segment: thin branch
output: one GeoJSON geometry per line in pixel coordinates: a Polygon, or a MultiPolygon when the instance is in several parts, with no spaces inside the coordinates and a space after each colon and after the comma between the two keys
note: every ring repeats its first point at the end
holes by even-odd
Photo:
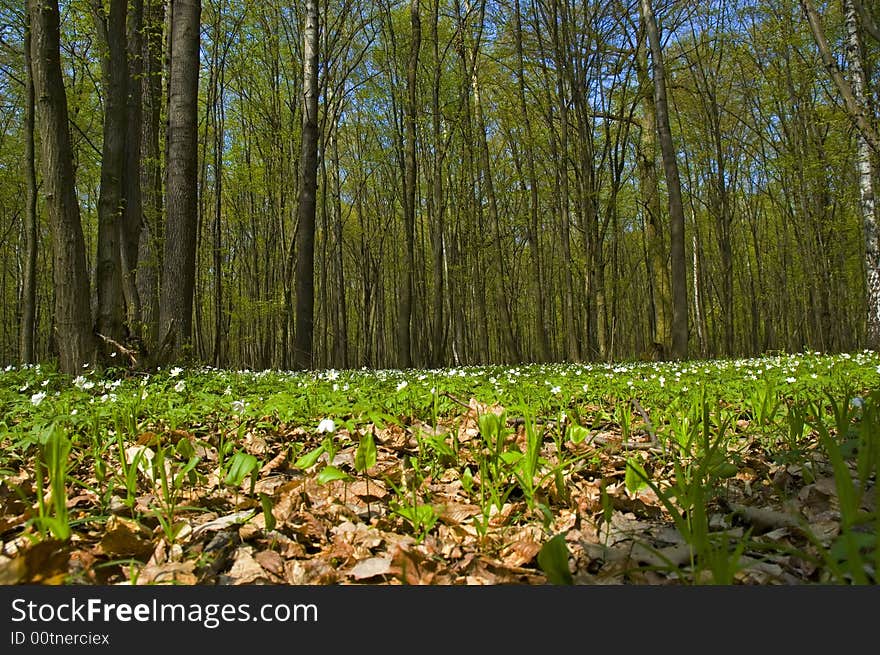
{"type": "Polygon", "coordinates": [[[800,0],[801,7],[807,19],[823,62],[844,102],[849,115],[863,135],[866,141],[875,152],[880,153],[880,138],[868,118],[866,110],[856,99],[852,89],[839,67],[832,54],[813,0],[800,0]]]}

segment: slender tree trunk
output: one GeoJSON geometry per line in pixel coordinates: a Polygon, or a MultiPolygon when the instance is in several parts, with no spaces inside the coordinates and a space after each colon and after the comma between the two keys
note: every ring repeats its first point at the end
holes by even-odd
{"type": "MultiPolygon", "coordinates": [[[[867,318],[866,345],[873,350],[880,349],[880,251],[877,240],[876,211],[874,183],[877,178],[871,151],[870,145],[862,133],[858,132],[856,136],[857,142],[857,162],[859,178],[860,201],[865,247],[865,255],[867,318]]],[[[863,107],[869,106],[861,40],[859,29],[859,20],[854,0],[844,0],[844,4],[847,44],[846,52],[850,78],[856,102],[863,107]]]]}
{"type": "Polygon", "coordinates": [[[639,0],[651,53],[657,126],[663,164],[667,183],[668,203],[670,218],[670,257],[672,304],[672,355],[678,359],[686,359],[688,355],[688,312],[685,249],[684,243],[685,225],[679,173],[670,126],[666,91],[665,70],[659,32],[650,0],[639,0]]]}
{"type": "Polygon", "coordinates": [[[663,237],[662,213],[656,164],[656,117],[653,86],[649,74],[646,37],[640,41],[637,61],[639,86],[643,97],[639,146],[636,156],[642,207],[643,206],[646,247],[646,263],[648,270],[651,293],[653,340],[653,348],[663,359],[671,350],[671,298],[667,252],[663,237]]]}
{"type": "Polygon", "coordinates": [[[535,303],[534,320],[534,327],[537,344],[539,361],[544,362],[550,360],[550,348],[547,331],[544,323],[545,305],[543,271],[543,264],[540,250],[539,233],[539,192],[534,153],[534,138],[528,105],[526,100],[523,46],[522,41],[522,13],[520,0],[515,0],[515,9],[514,13],[515,27],[514,37],[517,61],[517,80],[519,107],[524,124],[527,143],[524,144],[528,176],[530,221],[528,231],[528,238],[532,261],[530,280],[532,295],[535,303]]]}
{"type": "Polygon", "coordinates": [[[82,365],[93,360],[95,343],[90,312],[90,292],[84,240],[76,192],[69,130],[67,103],[60,59],[60,18],[57,0],[28,0],[32,37],[31,50],[35,96],[39,113],[44,192],[48,216],[53,235],[53,260],[55,303],[54,321],[56,330],[54,337],[59,353],[59,369],[66,374],[75,374],[82,370],[82,365]]]}
{"type": "Polygon", "coordinates": [[[406,129],[404,184],[404,223],[405,245],[402,280],[400,295],[398,323],[398,366],[405,369],[412,366],[411,332],[412,328],[415,233],[416,176],[416,143],[417,79],[421,38],[421,26],[419,0],[410,0],[410,13],[412,36],[407,71],[407,80],[406,129]]]}
{"type": "Polygon", "coordinates": [[[195,281],[196,236],[198,217],[198,137],[197,128],[200,22],[200,0],[171,0],[171,31],[168,118],[166,183],[165,187],[167,212],[160,310],[160,332],[163,342],[167,340],[173,347],[162,357],[168,360],[175,357],[192,355],[193,337],[193,308],[195,281]]]}
{"type": "Polygon", "coordinates": [[[214,214],[212,224],[212,250],[214,281],[214,337],[212,347],[212,359],[214,366],[221,367],[223,359],[224,336],[223,251],[222,228],[223,196],[223,151],[225,139],[225,56],[219,60],[218,82],[212,110],[214,130],[214,171],[215,183],[214,196],[214,214]]]}
{"type": "Polygon", "coordinates": [[[431,340],[431,357],[433,366],[442,366],[445,358],[445,340],[447,332],[447,319],[444,311],[445,301],[444,241],[445,223],[445,208],[443,178],[443,169],[446,151],[441,124],[442,118],[440,104],[442,73],[442,65],[438,29],[440,14],[440,0],[433,0],[433,11],[431,26],[431,35],[434,63],[431,100],[433,145],[433,176],[431,190],[432,205],[434,214],[431,229],[432,258],[433,268],[433,328],[431,340]]]}
{"type": "Polygon", "coordinates": [[[141,94],[142,116],[140,140],[141,162],[139,174],[142,197],[142,212],[138,242],[136,277],[137,294],[140,302],[142,329],[141,335],[146,352],[151,352],[157,343],[159,336],[159,282],[161,267],[160,254],[162,250],[162,157],[160,148],[162,81],[162,57],[165,16],[164,2],[160,0],[146,0],[141,53],[142,69],[141,94]]]}
{"type": "MultiPolygon", "coordinates": [[[[126,113],[127,99],[126,88],[128,73],[126,33],[127,0],[111,0],[108,11],[100,1],[93,4],[93,14],[102,48],[101,60],[102,82],[104,93],[104,120],[100,191],[98,205],[97,275],[96,281],[98,302],[95,328],[98,333],[118,341],[123,341],[123,298],[120,241],[122,218],[124,208],[123,181],[126,147],[126,113]]],[[[105,356],[109,356],[112,346],[105,349],[105,356]]]]}
{"type": "MultiPolygon", "coordinates": [[[[580,346],[574,308],[574,292],[575,288],[573,270],[574,265],[571,249],[571,222],[568,163],[569,149],[569,115],[564,72],[566,47],[562,40],[558,0],[552,0],[551,30],[556,60],[556,79],[560,121],[560,139],[558,156],[554,157],[557,163],[557,174],[559,182],[560,233],[563,279],[563,327],[565,338],[567,360],[572,362],[581,360],[580,346]]],[[[556,139],[552,134],[550,139],[556,139]]]]}
{"type": "Polygon", "coordinates": [[[478,77],[478,67],[475,65],[472,81],[478,144],[483,180],[482,188],[486,194],[488,202],[489,219],[495,255],[491,259],[497,282],[495,294],[495,301],[499,314],[502,345],[502,360],[509,362],[521,362],[521,356],[514,332],[513,322],[504,285],[506,274],[501,240],[500,219],[493,179],[478,77]]]}
{"type": "Polygon", "coordinates": [[[36,335],[37,275],[37,258],[38,240],[37,217],[37,186],[35,148],[35,101],[33,71],[31,53],[31,38],[30,15],[25,16],[24,55],[26,71],[25,138],[25,162],[26,203],[24,222],[25,245],[21,308],[21,320],[19,338],[19,357],[22,364],[34,363],[36,359],[35,339],[36,335]]]}
{"type": "Polygon", "coordinates": [[[128,69],[126,112],[127,131],[125,141],[125,170],[123,178],[123,195],[125,202],[121,225],[121,237],[120,260],[122,271],[123,294],[127,312],[126,319],[129,335],[141,341],[143,332],[141,303],[137,285],[137,274],[139,241],[144,220],[143,195],[141,186],[142,152],[144,67],[143,56],[144,45],[143,32],[144,0],[132,0],[128,17],[128,69]]]}
{"type": "Polygon", "coordinates": [[[304,58],[301,168],[296,239],[295,291],[296,295],[295,314],[294,368],[307,369],[313,365],[314,289],[314,246],[317,200],[318,148],[319,136],[318,113],[319,10],[317,0],[306,0],[306,21],[303,37],[304,58]]]}

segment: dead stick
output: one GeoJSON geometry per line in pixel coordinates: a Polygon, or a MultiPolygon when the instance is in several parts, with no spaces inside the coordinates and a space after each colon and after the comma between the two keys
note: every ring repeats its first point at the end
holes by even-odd
{"type": "Polygon", "coordinates": [[[137,360],[134,355],[134,351],[127,348],[113,339],[100,333],[95,333],[105,342],[112,346],[121,354],[128,357],[130,359],[133,366],[137,366],[137,360]]]}

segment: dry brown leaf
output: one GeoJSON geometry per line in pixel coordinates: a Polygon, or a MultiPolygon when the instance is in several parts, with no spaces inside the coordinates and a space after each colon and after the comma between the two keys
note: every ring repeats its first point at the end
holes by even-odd
{"type": "Polygon", "coordinates": [[[349,575],[356,580],[362,580],[387,575],[391,571],[392,557],[371,557],[360,561],[349,571],[349,575]]]}
{"type": "Polygon", "coordinates": [[[266,571],[283,578],[284,576],[284,559],[276,550],[264,550],[254,554],[254,558],[266,571]]]}
{"type": "Polygon", "coordinates": [[[199,525],[194,528],[191,536],[196,537],[205,532],[222,530],[235,524],[242,523],[254,515],[253,510],[244,510],[220,517],[199,525]]]}
{"type": "Polygon", "coordinates": [[[0,555],[0,585],[14,585],[22,582],[27,574],[27,568],[25,560],[23,557],[10,558],[4,555],[0,555]]]}
{"type": "Polygon", "coordinates": [[[289,450],[284,447],[278,455],[268,462],[261,468],[260,473],[263,477],[283,465],[287,461],[289,450]]]}
{"type": "Polygon", "coordinates": [[[542,548],[541,544],[531,539],[526,538],[513,543],[502,553],[503,563],[509,567],[520,567],[533,561],[542,548]]]}
{"type": "Polygon", "coordinates": [[[263,568],[259,562],[253,557],[253,548],[249,546],[240,546],[236,551],[234,555],[234,560],[228,574],[232,584],[237,585],[252,584],[256,582],[271,582],[272,578],[267,570],[263,568]]]}
{"type": "Polygon", "coordinates": [[[480,514],[482,510],[478,505],[453,502],[435,506],[435,511],[438,515],[440,520],[450,525],[457,525],[462,523],[474,516],[480,514]]]}
{"type": "Polygon", "coordinates": [[[149,564],[142,568],[138,574],[136,585],[163,584],[195,585],[197,582],[197,578],[193,572],[195,567],[195,561],[190,560],[182,562],[168,562],[161,564],[149,564]]]}
{"type": "Polygon", "coordinates": [[[148,557],[153,551],[155,546],[150,532],[133,520],[111,515],[106,524],[106,529],[98,545],[100,552],[112,558],[132,557],[139,559],[148,557]]]}
{"type": "Polygon", "coordinates": [[[430,559],[422,552],[415,548],[409,548],[397,543],[392,555],[392,562],[389,572],[406,585],[428,585],[432,584],[437,573],[438,566],[436,562],[430,559]]]}
{"type": "Polygon", "coordinates": [[[381,480],[370,480],[358,479],[348,485],[348,493],[353,495],[366,502],[375,502],[383,500],[387,495],[387,491],[384,484],[381,480]]]}

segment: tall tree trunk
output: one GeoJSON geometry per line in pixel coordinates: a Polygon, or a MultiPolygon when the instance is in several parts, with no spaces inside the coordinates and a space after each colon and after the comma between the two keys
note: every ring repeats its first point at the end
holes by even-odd
{"type": "Polygon", "coordinates": [[[293,364],[295,368],[304,369],[311,368],[313,361],[314,292],[314,245],[316,218],[319,131],[318,114],[319,9],[317,0],[306,0],[306,22],[303,37],[304,59],[301,170],[298,205],[298,217],[296,237],[295,292],[295,331],[293,364]]]}
{"type": "Polygon", "coordinates": [[[195,280],[196,235],[198,216],[198,192],[197,183],[198,145],[197,122],[201,0],[171,0],[171,29],[166,178],[166,202],[167,212],[160,310],[160,331],[162,341],[171,344],[169,351],[161,354],[168,362],[174,357],[192,356],[193,305],[195,280]]]}
{"type": "Polygon", "coordinates": [[[26,71],[25,138],[25,162],[26,203],[24,222],[25,245],[21,308],[21,320],[19,338],[19,359],[22,364],[34,363],[36,359],[35,347],[37,290],[36,288],[38,236],[37,221],[37,184],[34,135],[35,131],[35,105],[34,84],[31,51],[31,35],[30,18],[29,14],[25,17],[24,54],[26,71]]]}
{"type": "Polygon", "coordinates": [[[141,185],[142,151],[143,94],[144,80],[143,46],[144,42],[143,34],[144,0],[132,0],[128,17],[127,41],[128,47],[128,70],[126,111],[127,117],[127,131],[125,139],[125,169],[123,180],[124,213],[122,217],[120,257],[122,272],[123,293],[126,309],[126,319],[129,335],[142,341],[143,328],[140,297],[137,285],[137,272],[139,241],[144,220],[143,197],[141,185]]]}
{"type": "Polygon", "coordinates": [[[60,18],[57,0],[29,0],[28,7],[30,13],[32,36],[31,51],[35,97],[38,103],[44,190],[49,221],[53,235],[53,261],[55,304],[54,320],[56,332],[53,336],[59,350],[59,369],[66,374],[75,374],[81,370],[83,364],[93,360],[95,342],[92,330],[89,283],[84,240],[76,192],[69,130],[67,103],[60,59],[60,18]]]}
{"type": "MultiPolygon", "coordinates": [[[[563,43],[563,35],[560,29],[560,21],[564,20],[559,11],[559,0],[552,0],[551,31],[556,60],[556,80],[560,122],[560,133],[559,154],[553,158],[557,161],[557,172],[559,187],[560,229],[563,278],[563,327],[565,338],[567,360],[572,362],[581,360],[580,344],[575,316],[574,281],[573,270],[574,264],[571,251],[571,222],[568,163],[569,151],[569,114],[564,72],[567,45],[563,43]]],[[[555,145],[555,135],[551,135],[551,139],[555,145]]]]}
{"type": "Polygon", "coordinates": [[[678,359],[686,359],[688,355],[688,312],[685,249],[685,223],[678,166],[670,127],[666,89],[665,69],[659,32],[650,0],[639,0],[651,53],[657,126],[663,164],[667,185],[668,203],[670,218],[670,257],[672,304],[672,355],[678,359]]]}
{"type": "Polygon", "coordinates": [[[159,282],[161,267],[160,255],[162,251],[162,159],[160,145],[162,87],[162,59],[165,12],[163,0],[146,0],[141,53],[142,69],[141,94],[142,116],[140,140],[141,164],[139,172],[142,208],[139,231],[136,274],[136,285],[140,306],[143,329],[140,334],[146,351],[151,352],[157,343],[159,336],[159,282]]]}
{"type": "Polygon", "coordinates": [[[517,84],[519,107],[524,123],[526,139],[524,146],[528,174],[530,219],[528,230],[528,239],[532,262],[530,280],[532,296],[535,304],[534,319],[534,327],[537,344],[538,361],[543,362],[550,360],[550,349],[547,331],[545,324],[545,292],[543,276],[543,264],[540,250],[539,235],[539,192],[534,153],[534,137],[526,99],[523,46],[522,41],[522,13],[520,0],[515,0],[515,9],[514,13],[515,27],[514,37],[517,61],[517,84]]]}
{"type": "Polygon", "coordinates": [[[444,252],[445,209],[443,182],[443,168],[447,147],[442,134],[440,101],[442,73],[442,65],[438,29],[440,14],[440,0],[433,0],[431,31],[434,64],[431,100],[433,148],[433,176],[431,190],[432,205],[434,214],[431,229],[433,276],[433,328],[431,340],[431,356],[433,366],[442,366],[445,358],[445,340],[447,332],[447,321],[444,311],[445,295],[444,252]]]}
{"type": "MultiPolygon", "coordinates": [[[[100,191],[98,205],[97,278],[97,308],[95,328],[97,333],[119,341],[123,341],[123,298],[120,241],[123,206],[123,180],[125,160],[127,85],[128,69],[126,35],[127,0],[111,0],[108,11],[102,2],[94,1],[93,14],[102,48],[101,58],[102,84],[104,95],[104,117],[100,191]]],[[[105,348],[105,354],[109,355],[112,348],[105,348]]]]}
{"type": "Polygon", "coordinates": [[[475,117],[481,169],[483,180],[482,188],[487,195],[490,227],[494,250],[494,256],[490,259],[497,281],[495,293],[495,303],[499,313],[502,347],[502,359],[506,362],[518,362],[522,359],[515,336],[513,322],[504,285],[506,274],[501,240],[500,219],[492,174],[489,150],[478,76],[478,66],[474,66],[474,70],[472,79],[475,117]]]}
{"type": "Polygon", "coordinates": [[[405,244],[398,322],[398,367],[409,368],[412,364],[411,334],[412,330],[415,232],[415,214],[417,174],[416,167],[416,143],[417,79],[421,38],[421,26],[419,0],[410,0],[411,41],[407,71],[407,80],[406,129],[404,187],[404,222],[405,244]]]}
{"type": "Polygon", "coordinates": [[[642,112],[639,145],[636,157],[641,198],[643,207],[645,236],[647,254],[646,258],[651,292],[653,338],[653,350],[663,357],[671,351],[671,296],[667,253],[663,237],[662,213],[656,164],[656,117],[653,84],[649,75],[646,37],[640,41],[637,59],[637,74],[642,97],[642,112]]]}
{"type": "MultiPolygon", "coordinates": [[[[859,178],[860,204],[865,245],[865,255],[867,318],[866,345],[873,350],[880,349],[880,250],[878,250],[874,183],[877,178],[871,151],[870,145],[862,133],[857,132],[857,162],[859,178]]],[[[861,40],[859,28],[859,20],[854,0],[844,0],[844,4],[847,44],[846,53],[853,93],[856,101],[862,107],[869,106],[861,40]]]]}

